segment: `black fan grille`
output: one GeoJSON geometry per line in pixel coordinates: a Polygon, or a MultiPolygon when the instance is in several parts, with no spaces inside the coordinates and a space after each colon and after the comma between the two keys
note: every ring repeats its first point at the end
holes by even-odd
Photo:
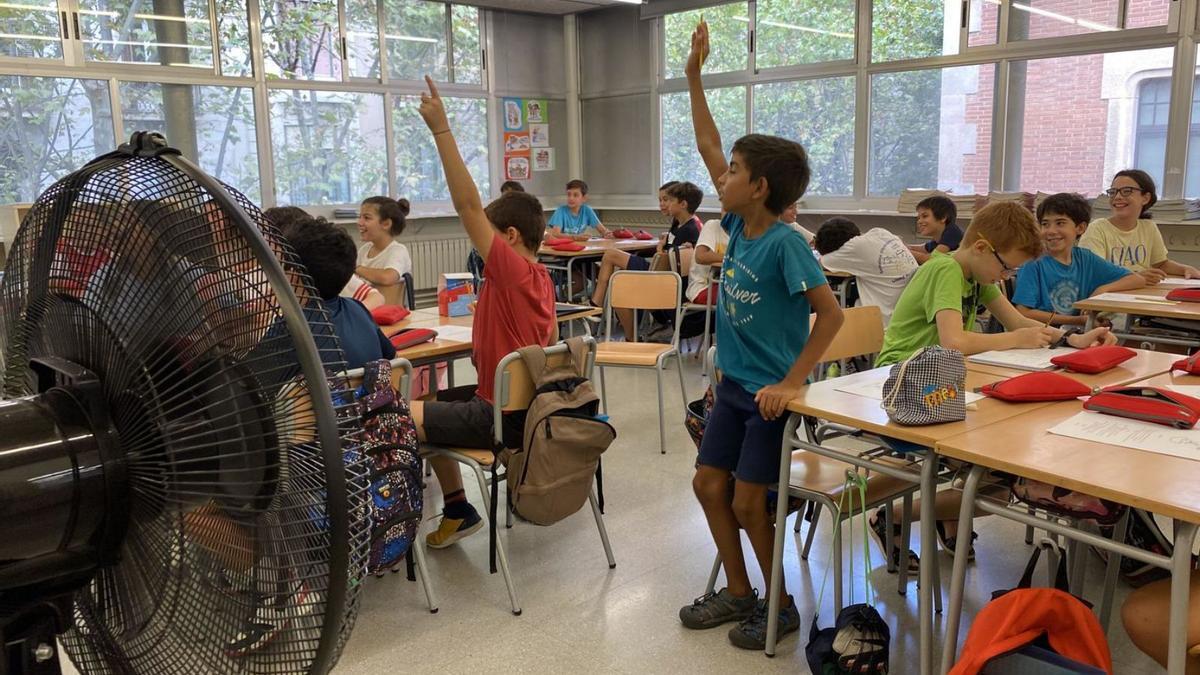
{"type": "Polygon", "coordinates": [[[98,374],[128,465],[129,529],[115,563],[102,568],[74,602],[74,627],[62,637],[67,651],[82,672],[206,673],[210,672],[297,673],[334,663],[352,628],[369,545],[368,470],[359,449],[360,430],[349,384],[333,374],[345,370],[341,349],[309,279],[282,237],[244,196],[226,187],[285,271],[316,342],[332,392],[342,449],[322,447],[295,340],[285,321],[286,310],[238,223],[189,173],[162,157],[124,157],[101,158],[49,188],[33,206],[12,246],[0,293],[0,369],[7,398],[31,393],[28,359],[46,354],[71,359],[98,374]],[[329,472],[343,474],[349,503],[350,564],[331,566],[329,472]],[[264,646],[240,654],[236,638],[256,612],[285,627],[264,646]],[[326,609],[332,582],[350,585],[341,607],[326,609]],[[322,646],[322,630],[336,631],[322,646]]]}

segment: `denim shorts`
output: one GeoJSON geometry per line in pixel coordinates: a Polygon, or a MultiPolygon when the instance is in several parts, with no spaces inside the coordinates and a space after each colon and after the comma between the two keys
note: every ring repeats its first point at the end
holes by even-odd
{"type": "Polygon", "coordinates": [[[738,480],[749,483],[770,485],[778,483],[783,437],[788,417],[787,413],[774,420],[763,420],[753,395],[727,377],[717,383],[715,405],[710,413],[699,452],[698,464],[731,471],[738,480]]]}

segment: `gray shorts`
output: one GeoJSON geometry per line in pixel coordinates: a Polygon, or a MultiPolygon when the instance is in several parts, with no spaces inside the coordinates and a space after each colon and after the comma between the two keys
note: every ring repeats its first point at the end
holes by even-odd
{"type": "MultiPolygon", "coordinates": [[[[492,449],[494,445],[493,432],[493,405],[475,394],[475,384],[437,392],[437,400],[425,402],[423,426],[427,442],[441,446],[487,449],[492,449]]],[[[505,446],[511,448],[521,448],[523,441],[524,424],[526,415],[523,410],[502,415],[503,438],[505,446]]]]}

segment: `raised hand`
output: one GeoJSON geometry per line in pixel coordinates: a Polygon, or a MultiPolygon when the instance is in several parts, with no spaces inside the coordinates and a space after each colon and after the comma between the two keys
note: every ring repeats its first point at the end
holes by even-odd
{"type": "Polygon", "coordinates": [[[692,73],[699,74],[701,68],[708,57],[710,48],[709,35],[709,30],[706,22],[702,20],[693,32],[691,40],[691,47],[685,70],[686,73],[692,73]]]}
{"type": "Polygon", "coordinates": [[[431,131],[436,135],[450,131],[449,124],[443,103],[435,83],[430,76],[426,75],[425,78],[429,91],[421,94],[421,102],[419,108],[419,113],[431,131]]]}

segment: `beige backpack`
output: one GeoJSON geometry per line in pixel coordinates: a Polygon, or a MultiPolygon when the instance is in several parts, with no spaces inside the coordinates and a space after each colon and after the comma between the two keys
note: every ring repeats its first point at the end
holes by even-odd
{"type": "Polygon", "coordinates": [[[548,525],[575,513],[588,501],[593,478],[599,474],[600,457],[616,438],[615,428],[598,416],[599,399],[588,377],[588,347],[581,337],[566,340],[571,355],[564,363],[554,366],[548,364],[545,352],[539,347],[522,348],[519,352],[532,378],[535,395],[527,411],[522,449],[504,449],[500,458],[507,468],[507,479],[510,501],[515,511],[524,518],[537,524],[548,525]]]}

